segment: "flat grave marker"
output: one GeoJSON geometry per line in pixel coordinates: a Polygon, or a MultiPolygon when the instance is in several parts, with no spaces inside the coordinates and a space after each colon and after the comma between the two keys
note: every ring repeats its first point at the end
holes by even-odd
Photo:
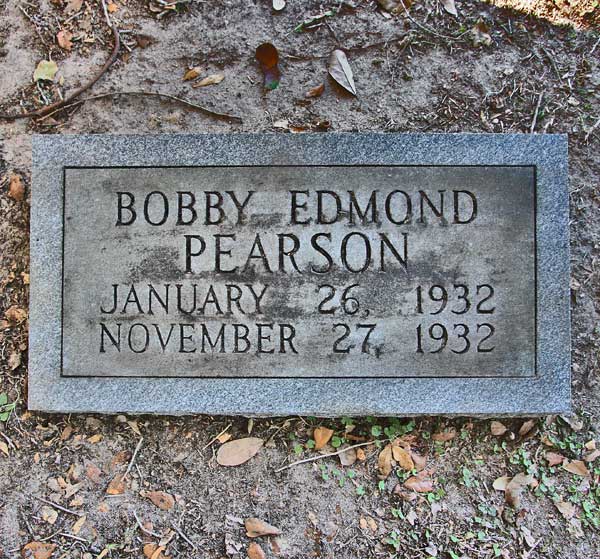
{"type": "Polygon", "coordinates": [[[70,411],[286,415],[535,414],[567,412],[570,407],[569,258],[566,139],[562,136],[409,134],[89,136],[35,136],[31,231],[30,373],[29,407],[36,410],[70,411]]]}

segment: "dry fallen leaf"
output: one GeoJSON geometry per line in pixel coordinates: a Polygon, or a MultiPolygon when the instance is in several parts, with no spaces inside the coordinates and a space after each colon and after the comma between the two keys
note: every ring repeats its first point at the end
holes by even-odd
{"type": "Polygon", "coordinates": [[[490,46],[492,42],[488,26],[480,19],[476,24],[471,30],[471,38],[474,46],[478,46],[482,45],[486,46],[490,46]]]}
{"type": "Polygon", "coordinates": [[[524,422],[518,432],[519,436],[523,437],[529,433],[533,428],[535,426],[536,422],[536,421],[532,419],[524,422]]]}
{"type": "Polygon", "coordinates": [[[439,442],[446,442],[451,440],[456,437],[456,431],[453,427],[444,431],[433,434],[432,437],[433,440],[439,442]]]}
{"type": "Polygon", "coordinates": [[[6,455],[8,458],[10,455],[8,445],[4,441],[0,440],[0,451],[6,455]]]}
{"type": "Polygon", "coordinates": [[[217,452],[217,462],[223,466],[238,466],[250,460],[260,449],[264,443],[262,439],[253,437],[249,437],[228,442],[222,445],[217,452]]]}
{"type": "Polygon", "coordinates": [[[44,521],[52,525],[54,525],[58,517],[58,512],[53,507],[47,506],[43,506],[41,509],[41,516],[44,521]]]}
{"type": "Polygon", "coordinates": [[[257,518],[252,517],[245,520],[244,523],[246,530],[246,535],[251,538],[257,538],[255,537],[278,535],[281,533],[279,529],[257,518]]]}
{"type": "Polygon", "coordinates": [[[170,510],[174,506],[175,502],[173,496],[165,492],[161,491],[146,491],[142,492],[142,496],[149,499],[154,505],[163,510],[170,510]]]}
{"type": "Polygon", "coordinates": [[[600,449],[596,449],[586,454],[583,458],[585,462],[591,462],[595,461],[599,456],[600,458],[600,449]]]}
{"type": "Polygon", "coordinates": [[[426,466],[427,462],[427,458],[418,454],[417,452],[411,451],[410,454],[416,469],[418,472],[423,470],[426,466]]]}
{"type": "Polygon", "coordinates": [[[9,307],[5,312],[5,316],[9,323],[13,324],[13,325],[22,323],[26,320],[28,315],[27,311],[15,305],[9,307]]]}
{"type": "Polygon", "coordinates": [[[403,13],[405,8],[408,9],[412,4],[412,0],[376,0],[382,9],[394,15],[401,13],[403,13]]]}
{"type": "Polygon", "coordinates": [[[201,74],[202,70],[200,66],[195,66],[195,67],[188,69],[185,73],[182,80],[187,81],[192,80],[197,78],[201,74]]]}
{"type": "Polygon", "coordinates": [[[223,81],[225,76],[222,74],[212,74],[193,84],[192,87],[195,88],[218,84],[223,81]]]}
{"type": "Polygon", "coordinates": [[[43,60],[38,63],[33,75],[33,80],[36,82],[42,80],[53,81],[58,69],[56,62],[49,60],[43,60]]]}
{"type": "Polygon", "coordinates": [[[217,441],[221,444],[223,444],[230,440],[232,437],[233,436],[229,433],[222,433],[217,437],[217,441]]]}
{"type": "Polygon", "coordinates": [[[25,559],[49,559],[52,555],[57,546],[54,544],[39,542],[34,542],[27,543],[21,550],[21,556],[25,559]]]}
{"type": "Polygon", "coordinates": [[[387,444],[384,448],[379,454],[378,459],[378,463],[379,479],[386,479],[390,474],[392,470],[392,449],[391,444],[387,444]]]}
{"type": "Polygon", "coordinates": [[[567,461],[565,464],[564,462],[562,468],[573,474],[578,475],[585,477],[589,476],[590,474],[584,462],[580,460],[575,460],[571,461],[567,461]]]}
{"type": "Polygon", "coordinates": [[[509,481],[511,480],[511,476],[504,476],[497,478],[493,483],[493,488],[498,491],[505,491],[509,481]]]}
{"type": "Polygon", "coordinates": [[[148,559],[169,559],[162,553],[165,549],[165,546],[159,546],[154,543],[148,543],[143,546],[143,550],[144,556],[148,559]]]}
{"type": "Polygon", "coordinates": [[[9,179],[8,196],[17,201],[23,201],[25,194],[25,190],[21,176],[15,173],[12,173],[9,179]]]}
{"type": "Polygon", "coordinates": [[[564,456],[558,453],[557,453],[549,451],[545,453],[545,457],[548,462],[550,467],[560,464],[565,460],[564,456]]]}
{"type": "Polygon", "coordinates": [[[65,50],[70,51],[72,48],[72,40],[73,36],[71,32],[67,30],[62,30],[58,32],[56,37],[59,47],[65,50]]]}
{"type": "Polygon", "coordinates": [[[120,495],[124,493],[126,489],[126,485],[125,480],[123,475],[118,475],[112,479],[107,488],[106,493],[110,495],[120,495]]]}
{"type": "Polygon", "coordinates": [[[21,353],[19,352],[12,352],[9,356],[8,361],[8,365],[10,370],[13,371],[17,369],[20,366],[21,362],[21,353]]]}
{"type": "Polygon", "coordinates": [[[118,9],[118,5],[113,2],[109,2],[107,6],[107,9],[109,13],[113,13],[117,11],[118,9]]]}
{"type": "Polygon", "coordinates": [[[329,441],[335,432],[331,429],[322,426],[314,429],[313,436],[315,441],[315,445],[314,449],[319,450],[323,448],[329,441]]]}
{"type": "Polygon", "coordinates": [[[310,89],[305,95],[306,98],[313,98],[320,97],[324,91],[324,87],[325,87],[323,83],[320,84],[310,89]]]}
{"type": "Polygon", "coordinates": [[[349,92],[356,96],[357,94],[356,88],[353,77],[353,73],[348,61],[345,52],[339,49],[335,49],[330,56],[328,66],[328,71],[331,77],[342,87],[349,92]]]}
{"type": "Polygon", "coordinates": [[[403,448],[399,446],[392,446],[392,454],[394,459],[403,470],[410,471],[414,469],[415,465],[413,460],[409,452],[403,448]]]}
{"type": "Polygon", "coordinates": [[[452,15],[456,16],[457,18],[458,14],[454,0],[442,0],[442,4],[445,10],[452,15]]]}
{"type": "Polygon", "coordinates": [[[565,519],[569,520],[575,515],[576,509],[575,505],[573,503],[560,500],[561,501],[555,501],[554,503],[556,507],[561,513],[565,519]]]}
{"type": "Polygon", "coordinates": [[[416,492],[421,493],[429,492],[433,491],[433,482],[429,476],[429,472],[427,470],[423,470],[416,475],[409,478],[404,482],[404,486],[409,489],[416,492]]]}
{"type": "Polygon", "coordinates": [[[516,475],[507,483],[505,493],[505,501],[511,506],[515,508],[519,506],[523,489],[534,481],[534,478],[530,475],[520,473],[516,475]]]}
{"type": "Polygon", "coordinates": [[[264,87],[267,89],[273,90],[278,87],[281,74],[278,66],[279,54],[275,46],[270,43],[263,43],[257,47],[255,54],[256,59],[259,63],[264,76],[264,87]]]}
{"type": "Polygon", "coordinates": [[[81,530],[86,520],[86,515],[82,516],[75,522],[71,528],[71,533],[77,535],[81,530]]]}
{"type": "Polygon", "coordinates": [[[492,421],[490,427],[490,428],[492,435],[496,436],[500,436],[507,432],[508,428],[502,423],[498,421],[492,421]]]}
{"type": "Polygon", "coordinates": [[[359,448],[356,450],[356,454],[357,460],[362,461],[366,460],[366,455],[365,451],[361,448],[359,448]]]}
{"type": "Polygon", "coordinates": [[[87,462],[86,467],[85,474],[88,479],[94,483],[98,484],[101,482],[102,474],[101,470],[97,466],[91,462],[87,462]]]}
{"type": "Polygon", "coordinates": [[[341,465],[346,466],[352,466],[356,462],[357,458],[357,454],[355,449],[350,449],[338,454],[341,465]]]}
{"type": "Polygon", "coordinates": [[[255,542],[251,542],[248,547],[247,554],[249,559],[265,559],[266,556],[260,545],[255,542]]]}

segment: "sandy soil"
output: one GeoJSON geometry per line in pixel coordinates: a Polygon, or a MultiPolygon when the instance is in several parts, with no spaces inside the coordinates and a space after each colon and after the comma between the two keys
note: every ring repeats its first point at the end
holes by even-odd
{"type": "MultiPolygon", "coordinates": [[[[565,456],[566,466],[589,455],[600,442],[599,321],[600,169],[600,35],[593,29],[574,29],[482,3],[457,2],[458,18],[449,14],[435,1],[414,2],[409,16],[384,17],[373,2],[347,1],[327,23],[300,34],[292,31],[300,22],[329,8],[329,3],[289,1],[283,13],[273,14],[268,1],[196,2],[160,17],[160,2],[116,1],[113,14],[125,43],[119,59],[89,94],[134,90],[168,93],[215,110],[243,117],[237,125],[158,98],[119,96],[90,101],[37,122],[28,120],[0,122],[0,392],[17,405],[6,422],[0,421],[0,557],[21,557],[22,546],[35,540],[53,546],[53,557],[143,557],[144,544],[164,542],[163,554],[176,557],[246,557],[249,541],[239,520],[256,516],[280,528],[281,536],[256,540],[268,557],[301,558],[316,557],[571,558],[597,557],[600,522],[600,459],[584,463],[589,476],[579,476],[547,461],[548,450],[565,456]],[[30,139],[32,133],[132,133],[274,131],[290,134],[289,127],[312,133],[334,131],[380,131],[568,133],[570,146],[574,419],[541,418],[529,432],[519,420],[504,421],[509,430],[501,436],[491,436],[489,420],[423,418],[416,421],[367,418],[339,421],[297,418],[249,421],[241,418],[94,417],[29,414],[26,410],[27,325],[14,310],[27,308],[30,139]],[[367,447],[365,460],[344,468],[334,456],[275,473],[284,463],[317,455],[310,447],[314,428],[322,423],[334,429],[339,438],[379,438],[407,433],[414,450],[427,457],[434,490],[418,494],[402,488],[408,475],[399,468],[379,484],[376,447],[367,447]],[[222,468],[214,458],[219,442],[206,445],[230,424],[227,432],[238,438],[251,432],[269,442],[250,462],[238,468],[222,468]],[[281,87],[265,93],[253,50],[265,40],[281,50],[281,87]],[[326,76],[327,57],[337,45],[347,50],[359,97],[347,95],[326,76]],[[530,472],[536,480],[514,507],[492,485],[497,477],[530,472]],[[193,89],[181,76],[190,67],[200,66],[202,75],[224,73],[221,84],[193,89]],[[175,506],[163,512],[139,492],[156,489],[176,496],[175,506]],[[106,487],[132,463],[123,495],[108,496],[106,487]],[[26,199],[16,201],[9,191],[12,174],[21,176],[26,199]],[[475,47],[471,30],[479,20],[490,37],[475,47]],[[452,427],[457,435],[444,443],[431,436],[452,427]],[[305,92],[323,82],[323,96],[307,100],[305,92]],[[144,439],[134,460],[130,461],[141,435],[144,439]],[[87,517],[78,530],[78,513],[87,517]],[[44,498],[71,512],[46,504],[44,498]]],[[[89,79],[109,55],[112,40],[99,4],[42,0],[21,4],[0,0],[0,110],[18,111],[52,102],[89,79]],[[31,76],[39,61],[50,58],[59,66],[54,82],[36,87],[31,76]],[[58,47],[55,36],[63,29],[73,34],[71,51],[58,47]]],[[[596,15],[575,20],[590,25],[596,15]]]]}

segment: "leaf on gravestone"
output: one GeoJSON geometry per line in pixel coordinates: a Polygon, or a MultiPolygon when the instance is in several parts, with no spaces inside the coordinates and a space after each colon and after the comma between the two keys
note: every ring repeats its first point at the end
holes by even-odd
{"type": "Polygon", "coordinates": [[[15,173],[11,173],[9,180],[9,184],[8,193],[9,197],[17,201],[23,201],[25,194],[25,190],[21,176],[15,173]]]}
{"type": "Polygon", "coordinates": [[[34,541],[27,544],[21,549],[21,556],[25,559],[50,559],[53,553],[56,548],[56,544],[52,544],[43,542],[38,542],[34,541]]]}
{"type": "Polygon", "coordinates": [[[320,97],[324,91],[324,84],[322,83],[310,89],[305,95],[306,98],[313,98],[320,97]]]}
{"type": "Polygon", "coordinates": [[[378,459],[378,470],[380,479],[386,479],[390,474],[392,470],[392,449],[391,444],[387,444],[384,448],[379,454],[378,459]]]}
{"type": "Polygon", "coordinates": [[[279,68],[278,68],[279,56],[277,49],[270,43],[263,43],[257,47],[255,54],[256,59],[259,63],[264,76],[264,86],[266,89],[273,90],[277,88],[279,84],[281,74],[279,68]]]}
{"type": "Polygon", "coordinates": [[[154,505],[163,510],[169,510],[174,507],[175,501],[173,496],[165,492],[161,491],[142,491],[141,494],[144,497],[149,499],[154,505]]]}
{"type": "Polygon", "coordinates": [[[206,77],[199,81],[195,82],[192,86],[194,88],[204,87],[206,86],[219,84],[222,80],[223,81],[225,76],[222,74],[213,74],[206,77]]]}
{"type": "Polygon", "coordinates": [[[453,0],[442,0],[442,4],[446,12],[447,12],[456,17],[458,16],[458,13],[455,5],[455,1],[453,0]]]}
{"type": "Polygon", "coordinates": [[[346,54],[341,49],[335,49],[330,56],[328,66],[328,71],[331,77],[342,87],[349,92],[356,96],[357,94],[352,71],[347,59],[346,54]]]}
{"type": "Polygon", "coordinates": [[[37,82],[41,80],[53,81],[58,69],[56,62],[49,60],[44,60],[39,62],[33,75],[33,80],[37,82]]]}
{"type": "Polygon", "coordinates": [[[126,489],[126,485],[125,480],[123,475],[118,475],[112,479],[107,488],[106,493],[110,495],[120,495],[124,493],[126,489]]]}
{"type": "Polygon", "coordinates": [[[491,37],[489,33],[489,27],[480,19],[471,30],[471,38],[474,46],[490,46],[492,42],[491,37]]]}
{"type": "Polygon", "coordinates": [[[238,466],[250,460],[260,449],[264,443],[263,439],[252,437],[248,437],[228,442],[222,445],[217,452],[217,462],[223,466],[238,466]]]}
{"type": "Polygon", "coordinates": [[[327,444],[334,434],[334,430],[321,426],[314,429],[313,436],[315,443],[314,450],[320,450],[327,444]]]}
{"type": "Polygon", "coordinates": [[[507,432],[508,428],[502,423],[498,421],[492,421],[490,427],[491,432],[493,436],[501,436],[507,432]]]}
{"type": "Polygon", "coordinates": [[[566,458],[562,455],[554,452],[549,451],[545,453],[545,457],[548,462],[549,466],[552,467],[562,463],[565,459],[566,458]]]}
{"type": "Polygon", "coordinates": [[[264,536],[269,536],[278,535],[282,532],[279,529],[255,517],[252,517],[245,520],[244,523],[246,531],[246,535],[251,538],[254,538],[264,536]]]}
{"type": "Polygon", "coordinates": [[[183,81],[187,81],[195,79],[201,74],[202,70],[200,66],[196,66],[188,69],[185,73],[183,77],[183,81]]]}
{"type": "Polygon", "coordinates": [[[286,1],[284,0],[272,0],[272,4],[273,10],[278,12],[283,10],[284,9],[286,5],[286,1]]]}
{"type": "Polygon", "coordinates": [[[338,454],[341,465],[346,466],[346,467],[351,466],[356,462],[357,458],[357,454],[355,449],[350,449],[338,454]]]}
{"type": "Polygon", "coordinates": [[[571,461],[567,461],[565,464],[564,462],[562,468],[573,474],[578,475],[585,477],[589,476],[590,473],[586,466],[584,462],[580,460],[575,460],[571,461]]]}
{"type": "Polygon", "coordinates": [[[502,476],[494,480],[492,487],[497,491],[505,491],[509,481],[511,480],[511,476],[502,476]]]}
{"type": "Polygon", "coordinates": [[[410,471],[414,469],[415,465],[413,460],[409,452],[403,448],[399,446],[392,446],[392,452],[393,458],[403,470],[410,471]]]}
{"type": "Polygon", "coordinates": [[[534,478],[530,475],[519,473],[510,480],[507,484],[505,492],[505,499],[508,504],[514,508],[519,506],[523,489],[534,481],[534,478]]]}
{"type": "Polygon", "coordinates": [[[409,489],[416,492],[421,493],[425,493],[433,491],[433,480],[429,477],[429,473],[427,470],[423,470],[416,475],[409,478],[404,482],[404,486],[409,489]]]}
{"type": "Polygon", "coordinates": [[[534,427],[536,423],[537,422],[533,419],[524,422],[518,432],[519,436],[523,437],[529,433],[534,427]]]}
{"type": "Polygon", "coordinates": [[[248,547],[247,554],[249,559],[266,559],[265,553],[262,549],[259,544],[255,542],[251,542],[248,547]]]}
{"type": "Polygon", "coordinates": [[[573,503],[561,500],[559,501],[555,501],[554,503],[556,507],[566,520],[569,520],[575,515],[576,509],[575,505],[573,503]]]}
{"type": "Polygon", "coordinates": [[[65,50],[70,51],[72,48],[72,40],[73,36],[72,33],[67,30],[62,30],[58,32],[56,37],[59,47],[65,50]]]}

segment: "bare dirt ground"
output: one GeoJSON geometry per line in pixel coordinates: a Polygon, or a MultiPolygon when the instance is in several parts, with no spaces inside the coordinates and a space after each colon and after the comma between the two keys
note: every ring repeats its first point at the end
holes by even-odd
{"type": "MultiPolygon", "coordinates": [[[[129,95],[93,100],[39,120],[0,121],[0,557],[102,558],[107,557],[261,557],[239,522],[254,516],[279,528],[280,536],[255,538],[266,557],[299,558],[435,557],[446,558],[591,558],[600,556],[600,451],[600,381],[599,377],[600,247],[600,40],[597,2],[535,2],[534,11],[545,19],[477,2],[457,2],[457,18],[433,0],[415,1],[409,12],[386,18],[374,2],[356,0],[343,3],[289,1],[282,13],[273,13],[268,1],[193,2],[170,7],[159,1],[117,0],[109,6],[124,43],[117,61],[88,94],[136,90],[161,92],[243,118],[242,124],[220,120],[174,102],[129,95]],[[28,270],[28,201],[31,133],[129,133],[273,131],[291,132],[317,133],[333,131],[379,131],[569,133],[572,243],[573,387],[575,417],[503,420],[507,432],[490,420],[429,418],[259,419],[212,417],[181,418],[28,414],[26,410],[28,270]],[[326,448],[376,439],[352,466],[342,466],[335,456],[274,471],[285,463],[320,455],[313,448],[314,428],[323,425],[336,431],[326,448]],[[260,436],[266,444],[247,464],[229,469],[216,464],[217,435],[227,428],[224,437],[260,436]],[[389,439],[399,438],[418,457],[427,457],[426,471],[416,477],[398,462],[386,479],[380,480],[379,455],[389,439]],[[265,92],[253,51],[266,40],[280,49],[282,78],[277,90],[265,92]],[[344,92],[327,77],[326,64],[332,48],[344,47],[355,75],[358,98],[344,92]],[[199,65],[201,75],[224,74],[222,83],[196,88],[181,79],[187,69],[199,65]],[[294,33],[297,24],[334,6],[340,9],[313,29],[294,33]],[[158,490],[176,497],[159,509],[143,491],[158,490]],[[514,490],[498,491],[503,475],[513,479],[514,490]],[[307,90],[324,83],[322,96],[306,99],[307,90]]],[[[0,1],[0,111],[19,112],[53,102],[88,80],[107,58],[113,41],[97,0],[0,1]],[[53,82],[32,82],[33,71],[41,60],[54,60],[59,68],[53,82]]]]}

